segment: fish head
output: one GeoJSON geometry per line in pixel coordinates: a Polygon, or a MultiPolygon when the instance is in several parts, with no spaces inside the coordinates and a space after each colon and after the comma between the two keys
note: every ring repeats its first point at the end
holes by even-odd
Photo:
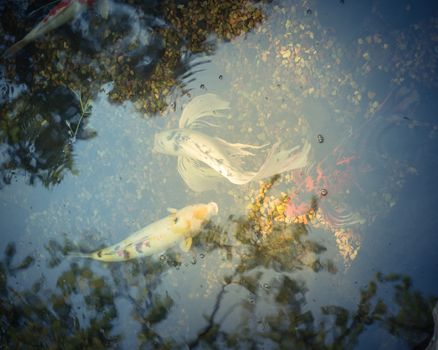
{"type": "Polygon", "coordinates": [[[218,214],[218,207],[216,203],[215,202],[211,202],[209,203],[200,205],[194,209],[193,214],[194,219],[197,220],[204,222],[208,220],[213,216],[218,214]]]}
{"type": "Polygon", "coordinates": [[[207,204],[198,204],[186,207],[182,209],[176,214],[177,218],[174,222],[175,222],[174,231],[183,235],[188,236],[193,236],[198,234],[204,223],[211,219],[211,217],[218,214],[218,206],[215,202],[211,202],[207,204]]]}
{"type": "Polygon", "coordinates": [[[179,129],[172,129],[164,131],[155,134],[154,141],[153,152],[166,154],[171,155],[180,155],[181,151],[181,142],[183,141],[183,137],[179,129]]]}
{"type": "Polygon", "coordinates": [[[202,225],[212,218],[214,216],[218,214],[218,206],[215,202],[211,202],[207,204],[201,204],[194,206],[192,213],[192,227],[196,233],[201,229],[202,225]]]}
{"type": "Polygon", "coordinates": [[[219,208],[218,207],[217,203],[213,202],[208,203],[207,205],[209,209],[210,217],[213,216],[217,215],[218,213],[219,208]]]}

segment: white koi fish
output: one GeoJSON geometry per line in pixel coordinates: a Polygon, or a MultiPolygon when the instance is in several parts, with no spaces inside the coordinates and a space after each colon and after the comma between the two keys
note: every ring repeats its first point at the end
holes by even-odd
{"type": "MultiPolygon", "coordinates": [[[[96,0],[61,0],[57,5],[53,7],[44,19],[40,22],[21,40],[16,43],[4,52],[3,57],[6,58],[11,57],[28,44],[33,41],[51,31],[72,20],[88,7],[93,4],[96,0]]],[[[99,0],[99,11],[103,17],[108,16],[108,0],[99,0]]]]}
{"type": "Polygon", "coordinates": [[[173,209],[168,209],[172,214],[160,220],[159,220],[132,234],[124,240],[109,247],[104,248],[88,254],[78,253],[70,253],[69,256],[88,258],[108,262],[124,261],[136,258],[154,255],[160,253],[173,246],[179,243],[182,250],[187,252],[190,248],[192,243],[192,237],[198,234],[202,227],[210,218],[218,213],[218,206],[214,201],[207,204],[198,204],[185,207],[179,210],[173,209]]]}
{"type": "Polygon", "coordinates": [[[223,176],[232,183],[240,185],[253,181],[258,180],[291,170],[306,166],[311,146],[309,142],[305,141],[302,147],[297,146],[289,150],[279,150],[280,143],[275,143],[271,148],[263,165],[256,172],[244,171],[240,165],[243,156],[255,156],[246,149],[258,149],[268,145],[257,146],[237,143],[229,143],[219,137],[212,137],[191,128],[206,125],[213,125],[199,119],[205,117],[220,117],[224,115],[220,112],[229,108],[229,104],[216,95],[212,94],[207,94],[194,98],[184,109],[179,124],[180,128],[160,132],[155,135],[153,151],[178,157],[178,171],[188,186],[195,191],[202,191],[211,189],[223,176]]]}

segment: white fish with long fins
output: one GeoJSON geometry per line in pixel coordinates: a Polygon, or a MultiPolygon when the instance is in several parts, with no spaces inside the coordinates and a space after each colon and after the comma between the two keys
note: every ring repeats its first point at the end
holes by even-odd
{"type": "Polygon", "coordinates": [[[88,7],[98,1],[98,9],[102,17],[106,18],[108,16],[109,0],[62,0],[50,10],[46,17],[33,28],[24,38],[13,45],[5,51],[2,57],[7,58],[11,57],[28,44],[33,41],[51,31],[72,20],[88,7]]]}
{"type": "Polygon", "coordinates": [[[241,185],[253,181],[258,180],[291,170],[306,166],[311,146],[309,142],[305,141],[302,147],[297,146],[289,150],[279,150],[280,143],[275,143],[271,148],[265,161],[257,172],[243,171],[240,165],[243,157],[255,155],[247,149],[259,149],[267,145],[258,146],[238,143],[230,143],[217,137],[212,137],[193,129],[202,126],[207,126],[213,124],[201,119],[207,117],[224,117],[223,111],[229,109],[229,104],[218,96],[214,94],[204,94],[193,99],[183,110],[178,129],[167,130],[156,134],[154,142],[154,152],[178,156],[178,171],[188,186],[195,191],[203,191],[211,189],[223,177],[235,184],[241,185]]]}
{"type": "Polygon", "coordinates": [[[205,223],[218,213],[218,206],[214,201],[207,204],[198,204],[185,207],[179,210],[173,209],[168,209],[171,213],[170,215],[149,225],[142,229],[132,234],[124,240],[109,247],[104,248],[88,254],[74,252],[68,255],[75,257],[88,258],[108,262],[112,262],[125,261],[141,257],[149,256],[160,253],[173,246],[179,244],[182,251],[188,251],[192,243],[192,237],[198,234],[205,223]]]}

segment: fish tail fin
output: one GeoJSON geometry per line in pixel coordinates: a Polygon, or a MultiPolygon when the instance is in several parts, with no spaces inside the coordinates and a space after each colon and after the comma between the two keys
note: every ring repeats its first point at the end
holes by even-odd
{"type": "Polygon", "coordinates": [[[88,253],[74,252],[70,252],[66,255],[72,258],[84,258],[93,259],[93,254],[88,253]]]}
{"type": "Polygon", "coordinates": [[[278,151],[279,143],[274,144],[269,153],[265,161],[257,173],[252,180],[258,180],[278,174],[290,170],[302,168],[306,166],[308,162],[308,156],[311,148],[311,144],[306,140],[301,150],[297,151],[298,146],[288,150],[278,151]]]}
{"type": "Polygon", "coordinates": [[[22,39],[13,45],[3,53],[2,58],[9,58],[13,57],[16,53],[28,44],[28,40],[22,39]]]}

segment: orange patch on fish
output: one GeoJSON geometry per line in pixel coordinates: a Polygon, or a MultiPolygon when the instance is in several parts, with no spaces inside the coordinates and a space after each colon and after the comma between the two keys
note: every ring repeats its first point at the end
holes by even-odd
{"type": "Polygon", "coordinates": [[[208,209],[205,207],[201,207],[197,209],[196,209],[193,214],[194,217],[199,220],[203,220],[208,214],[208,209]]]}
{"type": "Polygon", "coordinates": [[[317,172],[317,177],[316,182],[319,183],[322,179],[323,177],[323,173],[321,169],[319,163],[316,170],[317,172]]]}
{"type": "Polygon", "coordinates": [[[347,157],[345,157],[341,159],[336,162],[336,165],[342,165],[350,163],[350,162],[356,158],[354,155],[353,156],[347,157]]]}
{"type": "Polygon", "coordinates": [[[314,189],[314,185],[312,177],[309,175],[308,175],[305,181],[306,190],[308,191],[312,191],[314,189]]]}
{"type": "Polygon", "coordinates": [[[306,214],[311,208],[310,209],[310,204],[304,203],[302,203],[298,205],[296,205],[293,201],[289,200],[286,207],[285,211],[285,215],[288,217],[292,218],[301,216],[306,214]]]}
{"type": "Polygon", "coordinates": [[[72,4],[72,0],[63,0],[57,5],[49,11],[48,15],[43,19],[43,22],[48,22],[49,19],[54,16],[59,12],[72,4]]]}

